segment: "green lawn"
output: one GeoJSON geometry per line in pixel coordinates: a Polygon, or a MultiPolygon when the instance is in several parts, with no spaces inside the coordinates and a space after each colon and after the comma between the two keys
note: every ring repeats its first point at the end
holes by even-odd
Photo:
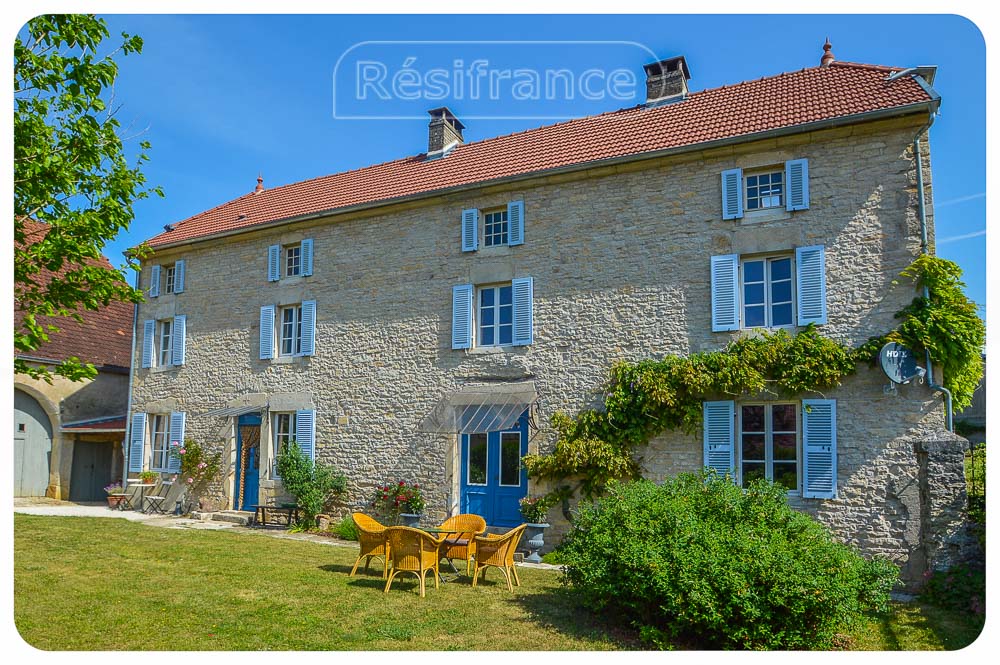
{"type": "MultiPolygon", "coordinates": [[[[15,622],[22,636],[33,646],[48,650],[378,650],[593,650],[642,648],[631,632],[619,629],[574,606],[554,571],[520,568],[523,586],[509,594],[496,572],[476,590],[465,577],[418,596],[414,577],[398,579],[387,596],[378,573],[348,577],[355,549],[241,533],[163,529],[123,520],[15,515],[15,622]]],[[[957,649],[974,640],[979,630],[957,615],[920,605],[896,605],[889,617],[874,617],[841,641],[844,648],[870,650],[957,649]]]]}

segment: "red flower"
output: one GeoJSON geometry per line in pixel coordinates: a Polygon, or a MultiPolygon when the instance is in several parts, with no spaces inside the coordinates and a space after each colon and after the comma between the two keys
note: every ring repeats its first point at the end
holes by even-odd
{"type": "Polygon", "coordinates": [[[405,482],[400,480],[398,484],[400,487],[405,486],[405,482]]]}

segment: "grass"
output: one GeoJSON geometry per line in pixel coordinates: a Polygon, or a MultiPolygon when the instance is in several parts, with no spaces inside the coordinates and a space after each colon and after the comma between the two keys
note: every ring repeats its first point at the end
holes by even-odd
{"type": "MultiPolygon", "coordinates": [[[[117,519],[27,516],[15,514],[15,623],[23,638],[37,648],[51,650],[596,650],[645,648],[631,631],[614,628],[604,619],[577,608],[555,571],[520,568],[523,586],[510,593],[495,572],[475,590],[466,577],[429,589],[422,600],[417,593],[415,577],[397,578],[389,594],[383,594],[380,571],[348,578],[356,549],[242,533],[165,529],[117,519]]],[[[841,640],[842,648],[865,650],[925,650],[958,649],[972,642],[982,628],[960,614],[920,604],[895,604],[887,616],[868,618],[841,640]]]]}

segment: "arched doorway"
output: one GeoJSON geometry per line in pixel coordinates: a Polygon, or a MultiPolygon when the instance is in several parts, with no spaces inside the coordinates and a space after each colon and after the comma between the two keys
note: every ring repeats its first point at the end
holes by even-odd
{"type": "Polygon", "coordinates": [[[45,496],[48,487],[53,434],[49,417],[37,400],[20,390],[15,389],[14,402],[14,496],[45,496]]]}

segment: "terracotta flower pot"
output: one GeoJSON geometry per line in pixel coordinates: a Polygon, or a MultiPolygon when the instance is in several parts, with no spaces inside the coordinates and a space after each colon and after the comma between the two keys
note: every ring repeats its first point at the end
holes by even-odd
{"type": "Polygon", "coordinates": [[[118,509],[120,505],[125,498],[124,496],[113,496],[109,495],[107,498],[108,504],[109,509],[118,509]]]}

